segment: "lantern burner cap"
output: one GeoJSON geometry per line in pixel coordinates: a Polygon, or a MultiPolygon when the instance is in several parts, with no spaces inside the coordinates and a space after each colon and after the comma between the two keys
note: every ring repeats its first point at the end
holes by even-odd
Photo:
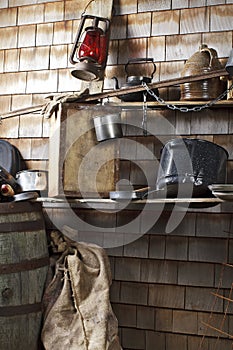
{"type": "Polygon", "coordinates": [[[78,62],[75,66],[75,67],[71,72],[72,75],[76,78],[81,79],[79,80],[90,81],[98,80],[102,77],[101,66],[99,65],[87,62],[78,62]]]}

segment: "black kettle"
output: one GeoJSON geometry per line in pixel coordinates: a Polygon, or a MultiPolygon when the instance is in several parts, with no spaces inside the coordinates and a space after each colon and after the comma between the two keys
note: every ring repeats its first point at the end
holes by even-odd
{"type": "MultiPolygon", "coordinates": [[[[121,88],[122,90],[130,87],[142,85],[144,83],[148,84],[152,82],[153,77],[156,70],[156,66],[153,58],[136,58],[134,59],[129,59],[126,65],[125,66],[125,71],[127,76],[126,81],[126,82],[121,88]],[[129,75],[129,65],[132,64],[137,64],[142,63],[144,62],[151,62],[153,66],[151,76],[133,75],[129,75]]],[[[149,99],[150,101],[155,99],[145,91],[138,91],[140,92],[135,92],[131,93],[123,94],[119,96],[120,99],[125,102],[143,102],[145,97],[146,97],[147,102],[149,99]]],[[[111,79],[115,79],[115,89],[119,89],[119,85],[118,80],[115,76],[111,79]]],[[[159,89],[153,89],[153,91],[157,96],[159,95],[158,90],[159,89]]]]}

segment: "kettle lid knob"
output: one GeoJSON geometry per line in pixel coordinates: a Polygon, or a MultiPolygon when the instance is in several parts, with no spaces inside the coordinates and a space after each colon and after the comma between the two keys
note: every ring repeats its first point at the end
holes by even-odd
{"type": "Polygon", "coordinates": [[[202,44],[204,43],[200,44],[199,49],[200,52],[202,50],[209,47],[208,46],[207,44],[202,44]]]}

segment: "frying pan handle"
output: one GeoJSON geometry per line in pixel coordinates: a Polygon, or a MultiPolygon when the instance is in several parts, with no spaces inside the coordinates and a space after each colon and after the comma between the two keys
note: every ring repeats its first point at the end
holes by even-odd
{"type": "Polygon", "coordinates": [[[154,62],[154,59],[152,58],[130,58],[132,59],[128,59],[128,61],[126,65],[125,66],[125,71],[128,77],[128,71],[127,71],[129,64],[136,63],[148,62],[152,62],[153,64],[153,70],[151,74],[151,79],[153,79],[154,74],[156,70],[156,66],[154,62]]]}
{"type": "Polygon", "coordinates": [[[142,192],[146,190],[149,190],[151,188],[149,187],[142,187],[144,188],[140,188],[133,191],[136,192],[142,192]]]}
{"type": "Polygon", "coordinates": [[[143,195],[141,199],[143,199],[147,196],[152,193],[155,193],[160,192],[165,190],[163,189],[156,189],[154,190],[150,190],[143,195]]]}

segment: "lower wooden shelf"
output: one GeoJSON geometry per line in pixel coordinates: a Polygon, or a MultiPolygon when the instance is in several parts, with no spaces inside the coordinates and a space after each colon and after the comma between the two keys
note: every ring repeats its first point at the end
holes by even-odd
{"type": "Polygon", "coordinates": [[[45,208],[63,209],[76,208],[94,210],[103,210],[107,212],[126,210],[161,210],[162,205],[164,210],[173,210],[182,211],[192,211],[220,213],[224,212],[229,213],[233,212],[233,201],[227,201],[217,198],[163,198],[136,200],[122,201],[118,201],[107,198],[92,198],[82,199],[78,198],[74,199],[58,198],[46,197],[48,198],[39,197],[36,201],[42,202],[42,206],[45,208]]]}

